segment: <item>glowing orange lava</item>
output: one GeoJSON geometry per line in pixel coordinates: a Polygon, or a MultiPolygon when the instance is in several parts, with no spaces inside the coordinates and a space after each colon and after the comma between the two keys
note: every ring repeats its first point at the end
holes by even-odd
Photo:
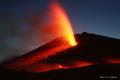
{"type": "Polygon", "coordinates": [[[60,32],[56,33],[62,36],[64,36],[65,40],[67,40],[71,46],[73,46],[77,45],[76,40],[75,42],[74,34],[71,23],[70,22],[67,16],[65,11],[63,9],[59,4],[54,2],[54,4],[53,2],[50,6],[51,11],[50,9],[50,12],[55,25],[58,27],[56,28],[60,30],[58,31],[60,32]]]}
{"type": "MultiPolygon", "coordinates": [[[[9,62],[5,64],[5,67],[19,70],[23,70],[32,71],[34,72],[36,69],[37,67],[37,71],[47,70],[52,68],[56,69],[56,68],[49,66],[50,67],[46,67],[46,64],[40,64],[42,65],[38,64],[41,66],[35,66],[36,63],[40,62],[44,59],[45,59],[49,58],[47,56],[55,55],[57,53],[71,47],[72,46],[78,45],[77,44],[75,40],[74,35],[72,28],[72,27],[67,16],[65,12],[62,8],[58,3],[52,3],[50,6],[50,16],[51,22],[53,27],[52,27],[52,31],[54,34],[55,37],[57,34],[57,39],[53,40],[52,42],[48,43],[37,49],[31,52],[29,52],[29,53],[18,58],[13,61],[9,62]],[[45,68],[41,67],[44,66],[45,66],[45,68]]],[[[62,65],[58,65],[57,68],[63,68],[63,66],[62,65]]],[[[47,28],[47,30],[51,30],[50,28],[47,28]]]]}

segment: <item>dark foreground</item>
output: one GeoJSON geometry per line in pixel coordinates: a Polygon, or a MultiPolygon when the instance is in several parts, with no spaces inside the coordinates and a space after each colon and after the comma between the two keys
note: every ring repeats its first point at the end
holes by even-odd
{"type": "Polygon", "coordinates": [[[0,80],[120,80],[120,64],[97,64],[95,65],[94,65],[86,67],[79,68],[67,69],[54,70],[46,72],[38,73],[29,73],[27,72],[26,74],[26,72],[10,70],[4,69],[1,68],[0,73],[0,80]]]}

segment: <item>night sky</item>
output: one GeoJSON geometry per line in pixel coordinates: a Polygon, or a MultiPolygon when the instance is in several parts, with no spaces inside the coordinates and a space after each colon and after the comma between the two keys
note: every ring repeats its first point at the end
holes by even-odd
{"type": "MultiPolygon", "coordinates": [[[[4,60],[12,57],[21,55],[46,43],[48,41],[44,41],[41,36],[43,34],[41,31],[41,26],[36,26],[37,23],[43,23],[43,18],[47,17],[46,16],[46,12],[48,11],[48,7],[49,3],[53,0],[1,0],[0,3],[0,61],[2,61],[4,60]]],[[[120,39],[120,0],[59,0],[59,3],[63,6],[66,11],[73,26],[73,28],[76,34],[77,33],[88,32],[102,35],[120,39]]]]}

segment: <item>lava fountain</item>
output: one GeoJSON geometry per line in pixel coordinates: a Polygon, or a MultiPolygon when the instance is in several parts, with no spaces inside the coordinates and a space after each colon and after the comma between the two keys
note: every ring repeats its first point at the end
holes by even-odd
{"type": "Polygon", "coordinates": [[[50,13],[52,18],[51,18],[53,22],[54,20],[54,24],[58,27],[56,28],[59,29],[59,32],[57,29],[57,32],[55,32],[59,35],[63,36],[65,40],[69,42],[70,46],[74,46],[77,45],[77,44],[74,37],[74,33],[72,27],[72,26],[65,11],[59,4],[54,2],[54,4],[53,2],[50,6],[50,13]]]}

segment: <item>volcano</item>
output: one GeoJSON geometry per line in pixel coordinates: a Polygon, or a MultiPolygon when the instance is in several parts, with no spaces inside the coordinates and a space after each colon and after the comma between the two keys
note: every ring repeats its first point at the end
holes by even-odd
{"type": "Polygon", "coordinates": [[[119,73],[120,75],[120,40],[112,38],[94,34],[92,33],[87,33],[85,32],[81,34],[75,34],[74,36],[76,40],[77,44],[76,46],[73,46],[66,49],[63,48],[69,43],[67,42],[65,42],[61,36],[61,38],[57,38],[46,44],[34,50],[29,52],[22,56],[14,58],[14,59],[3,62],[0,66],[0,75],[1,73],[0,79],[5,80],[30,80],[37,80],[41,79],[46,80],[62,80],[67,79],[71,80],[90,79],[100,79],[102,80],[110,78],[110,80],[114,80],[113,79],[117,80],[120,78],[119,73]],[[57,50],[55,49],[59,49],[59,51],[57,50]],[[48,54],[50,51],[50,55],[48,54]],[[61,43],[62,41],[62,45],[61,43]]]}
{"type": "MultiPolygon", "coordinates": [[[[5,69],[5,73],[7,70],[14,71],[12,72],[17,71],[21,73],[21,71],[31,75],[33,76],[34,75],[34,78],[42,78],[45,80],[53,79],[52,80],[66,79],[66,77],[70,78],[70,75],[74,72],[76,72],[78,78],[79,77],[83,79],[82,76],[90,75],[94,74],[94,77],[97,73],[104,74],[104,76],[106,76],[105,73],[111,73],[108,75],[116,74],[117,76],[119,71],[120,73],[120,70],[118,66],[120,66],[120,40],[118,39],[107,37],[90,33],[85,32],[81,34],[75,34],[74,36],[78,45],[67,48],[64,49],[67,43],[68,44],[66,40],[66,43],[61,36],[61,38],[57,38],[46,44],[34,50],[27,53],[26,54],[8,61],[2,63],[1,65],[1,69],[5,69]],[[50,77],[51,76],[55,76],[58,77],[54,79],[50,77]],[[83,73],[80,77],[78,73],[83,73]],[[47,79],[43,76],[49,76],[48,78],[47,79]],[[61,42],[65,42],[64,43],[61,44],[61,42]],[[56,50],[59,49],[60,51],[56,50]],[[33,73],[34,73],[36,74],[32,74],[33,73]],[[63,76],[61,75],[64,74],[63,76]],[[50,51],[50,55],[49,53],[50,51]],[[69,72],[70,70],[70,74],[69,72]],[[61,47],[58,47],[59,46],[61,47]],[[95,71],[97,72],[94,72],[95,71]],[[103,72],[100,72],[101,71],[103,72]]],[[[70,79],[73,80],[74,77],[70,79]]],[[[73,76],[75,76],[74,74],[73,76]]]]}

